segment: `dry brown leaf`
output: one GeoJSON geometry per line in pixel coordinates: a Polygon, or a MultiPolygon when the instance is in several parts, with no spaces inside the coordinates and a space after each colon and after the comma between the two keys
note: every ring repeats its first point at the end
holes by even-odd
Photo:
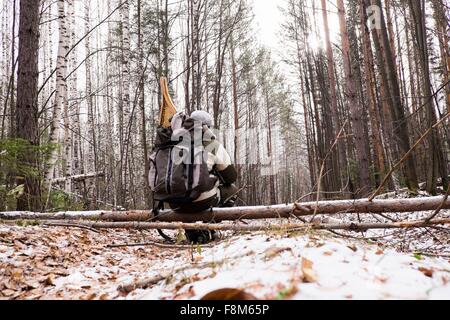
{"type": "Polygon", "coordinates": [[[22,280],[23,276],[23,271],[24,270],[20,269],[17,268],[12,270],[11,275],[14,280],[18,281],[22,280]]]}
{"type": "Polygon", "coordinates": [[[45,280],[44,284],[47,286],[54,286],[54,281],[55,275],[51,274],[49,274],[47,278],[45,280]]]}
{"type": "Polygon", "coordinates": [[[27,280],[22,283],[26,285],[28,290],[36,289],[40,287],[39,283],[37,281],[33,280],[27,280]]]}
{"type": "Polygon", "coordinates": [[[182,294],[176,295],[174,298],[174,300],[186,300],[191,298],[195,296],[195,292],[193,288],[193,286],[190,286],[187,292],[182,294]]]}
{"type": "Polygon", "coordinates": [[[196,256],[195,258],[194,256],[194,261],[195,263],[200,262],[204,259],[203,258],[202,256],[196,256]]]}
{"type": "Polygon", "coordinates": [[[387,282],[388,281],[388,277],[384,276],[377,276],[376,279],[378,281],[381,283],[383,283],[383,284],[387,282]]]}
{"type": "Polygon", "coordinates": [[[98,298],[100,300],[109,300],[109,295],[106,293],[101,294],[98,298]]]}
{"type": "Polygon", "coordinates": [[[317,281],[317,278],[315,273],[313,269],[313,262],[305,258],[302,258],[301,266],[301,270],[303,274],[303,281],[307,283],[313,283],[317,281]]]}
{"type": "Polygon", "coordinates": [[[351,245],[347,246],[348,248],[354,252],[355,252],[359,249],[355,246],[357,245],[352,244],[354,245],[351,245]]]}
{"type": "Polygon", "coordinates": [[[6,282],[3,284],[5,288],[13,290],[18,290],[17,284],[7,281],[9,282],[6,282]]]}
{"type": "Polygon", "coordinates": [[[421,272],[426,276],[432,278],[434,273],[434,270],[423,267],[420,267],[419,270],[421,272]]]}
{"type": "Polygon", "coordinates": [[[293,250],[289,247],[270,247],[265,253],[265,259],[268,260],[269,260],[286,251],[291,251],[293,250]]]}
{"type": "Polygon", "coordinates": [[[15,294],[16,292],[16,291],[9,289],[4,289],[6,290],[2,290],[1,292],[3,296],[8,297],[9,297],[15,294]]]}
{"type": "Polygon", "coordinates": [[[93,293],[90,293],[87,295],[83,297],[82,296],[82,300],[94,300],[96,297],[96,293],[92,292],[93,293]]]}
{"type": "Polygon", "coordinates": [[[379,247],[375,254],[377,255],[381,255],[384,254],[384,251],[380,248],[379,247]]]}
{"type": "Polygon", "coordinates": [[[224,288],[226,289],[222,289],[216,290],[205,295],[201,300],[211,301],[216,300],[230,300],[234,301],[249,300],[258,300],[257,298],[250,294],[240,289],[224,288]]]}

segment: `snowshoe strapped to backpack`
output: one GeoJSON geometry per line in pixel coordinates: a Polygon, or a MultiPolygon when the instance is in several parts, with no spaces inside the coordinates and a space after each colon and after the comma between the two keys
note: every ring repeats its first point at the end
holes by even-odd
{"type": "Polygon", "coordinates": [[[210,175],[207,164],[208,155],[203,146],[203,128],[201,123],[193,120],[182,113],[178,113],[173,117],[170,128],[158,127],[155,148],[150,158],[149,184],[154,194],[154,201],[169,203],[173,205],[184,205],[189,204],[197,200],[202,193],[213,189],[217,179],[210,175]]]}

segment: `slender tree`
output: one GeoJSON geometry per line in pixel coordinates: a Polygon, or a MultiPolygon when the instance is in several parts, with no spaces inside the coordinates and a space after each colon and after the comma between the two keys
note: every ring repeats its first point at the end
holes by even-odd
{"type": "MultiPolygon", "coordinates": [[[[30,149],[26,153],[21,155],[20,161],[29,166],[38,170],[38,151],[35,147],[39,146],[38,107],[37,103],[38,81],[38,63],[39,41],[39,7],[40,1],[20,1],[19,47],[18,56],[17,104],[16,107],[16,133],[17,138],[23,139],[30,145],[30,149]]],[[[40,185],[38,177],[34,174],[30,173],[24,177],[18,179],[18,184],[24,184],[24,194],[18,198],[17,205],[17,210],[40,210],[40,185]]]]}

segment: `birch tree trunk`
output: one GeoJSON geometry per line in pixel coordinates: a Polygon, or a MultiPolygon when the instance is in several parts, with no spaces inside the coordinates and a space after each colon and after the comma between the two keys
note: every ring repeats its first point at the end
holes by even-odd
{"type": "Polygon", "coordinates": [[[119,107],[121,134],[121,145],[122,145],[120,166],[121,184],[119,191],[120,193],[121,205],[125,205],[128,198],[127,186],[130,173],[130,168],[128,164],[128,149],[131,144],[132,137],[128,133],[130,122],[132,120],[130,117],[130,42],[130,10],[129,1],[125,1],[120,9],[121,44],[121,95],[120,99],[121,103],[119,107]]]}
{"type": "MultiPolygon", "coordinates": [[[[56,73],[55,101],[54,101],[52,122],[49,141],[49,145],[57,145],[60,137],[62,122],[63,111],[68,108],[67,103],[68,103],[67,86],[66,80],[67,74],[67,57],[66,57],[68,50],[68,32],[66,24],[67,18],[65,11],[65,0],[58,0],[57,4],[58,10],[59,33],[58,56],[57,58],[56,73]]],[[[56,149],[51,152],[48,163],[48,167],[45,175],[45,179],[48,186],[50,188],[51,181],[54,176],[55,167],[58,159],[58,150],[56,149]]]]}
{"type": "MultiPolygon", "coordinates": [[[[87,172],[96,172],[97,165],[95,160],[96,144],[96,135],[94,115],[91,70],[91,61],[90,57],[91,53],[90,38],[88,35],[85,40],[86,62],[85,60],[86,76],[86,86],[87,116],[88,148],[87,157],[87,172]]],[[[89,200],[89,208],[95,208],[97,204],[96,197],[97,199],[97,193],[95,181],[91,179],[87,184],[86,196],[89,200]]],[[[86,1],[85,6],[85,32],[87,35],[90,31],[90,1],[86,1]]]]}
{"type": "MultiPolygon", "coordinates": [[[[80,106],[78,102],[78,72],[73,72],[68,84],[69,88],[69,101],[70,99],[69,108],[70,124],[73,132],[71,141],[72,147],[71,152],[72,161],[70,161],[71,169],[72,174],[80,174],[81,172],[80,167],[82,162],[80,149],[81,145],[80,109],[80,106]],[[74,114],[70,114],[71,111],[74,114]]],[[[73,48],[70,55],[69,64],[71,70],[74,70],[77,66],[77,54],[78,52],[77,47],[74,47],[76,40],[76,26],[75,7],[74,0],[68,0],[68,16],[70,20],[70,47],[73,48]]],[[[73,186],[67,186],[71,188],[73,186]]]]}

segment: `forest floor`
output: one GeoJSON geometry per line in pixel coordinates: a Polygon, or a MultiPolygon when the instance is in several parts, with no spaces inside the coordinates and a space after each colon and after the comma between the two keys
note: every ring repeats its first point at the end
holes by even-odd
{"type": "MultiPolygon", "coordinates": [[[[199,299],[213,290],[225,288],[242,289],[260,299],[450,299],[450,242],[447,229],[421,229],[405,231],[380,231],[370,234],[364,233],[365,239],[355,239],[362,234],[342,235],[314,231],[289,233],[271,232],[222,234],[223,240],[206,247],[175,247],[162,248],[157,245],[110,247],[111,244],[124,244],[160,241],[156,232],[104,230],[97,232],[91,230],[60,227],[24,226],[0,224],[0,299],[199,299]],[[163,274],[167,278],[145,289],[137,289],[128,294],[121,293],[117,288],[122,284],[163,274]]],[[[411,219],[429,214],[418,212],[411,219]]],[[[444,211],[441,215],[450,216],[450,211],[444,211]]],[[[340,219],[346,220],[351,219],[343,215],[340,219]]]]}

